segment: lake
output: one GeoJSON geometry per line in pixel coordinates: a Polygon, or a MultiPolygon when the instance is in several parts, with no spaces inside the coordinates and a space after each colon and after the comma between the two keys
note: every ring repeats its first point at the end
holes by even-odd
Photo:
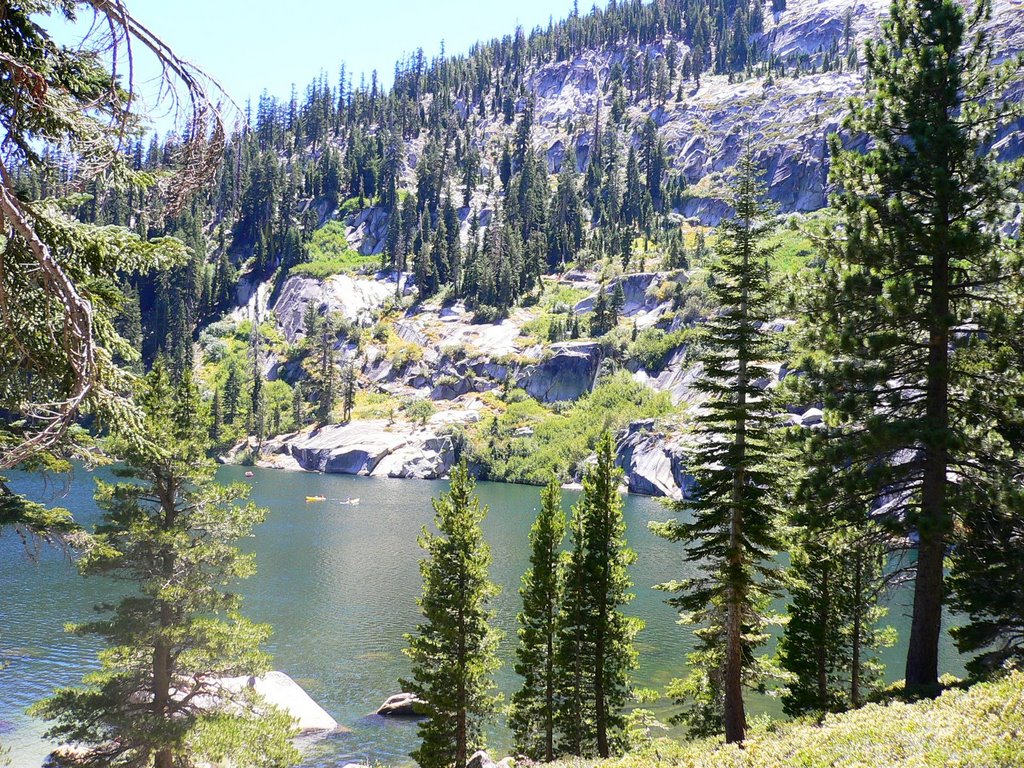
{"type": "MultiPolygon", "coordinates": [[[[418,624],[416,599],[420,592],[418,531],[433,519],[430,498],[446,489],[445,482],[374,479],[256,469],[253,479],[245,480],[242,467],[221,467],[220,480],[250,482],[253,500],[269,509],[268,519],[245,546],[257,552],[258,575],[243,584],[244,612],[254,620],[272,623],[274,667],[290,675],[350,732],[328,736],[306,745],[306,767],[333,768],[356,760],[404,765],[417,737],[415,723],[387,720],[371,715],[384,699],[400,690],[396,680],[408,674],[403,635],[418,624]],[[306,504],[306,495],[326,495],[327,502],[306,504]],[[360,497],[359,506],[341,506],[338,499],[360,497]]],[[[0,672],[0,743],[11,750],[12,766],[37,767],[52,747],[40,738],[45,725],[26,716],[25,709],[57,686],[76,684],[95,661],[96,642],[65,635],[63,624],[89,617],[95,604],[117,598],[117,587],[102,578],[82,578],[64,555],[45,547],[30,559],[19,537],[8,531],[0,539],[0,656],[9,665],[0,672]]],[[[645,619],[646,627],[639,637],[640,667],[634,678],[639,686],[661,689],[683,671],[692,636],[652,584],[688,575],[678,548],[649,533],[648,521],[666,519],[667,509],[656,499],[626,496],[627,535],[639,558],[632,570],[636,597],[627,612],[645,619]]],[[[493,553],[492,577],[504,590],[494,603],[498,625],[506,632],[500,653],[508,663],[514,648],[519,579],[528,563],[527,535],[539,502],[539,488],[480,482],[477,493],[490,509],[484,528],[493,553]]],[[[90,474],[80,470],[71,479],[13,476],[11,485],[31,496],[70,508],[87,527],[98,519],[90,474]]],[[[908,593],[896,594],[890,620],[906,639],[908,593]]],[[[942,670],[962,674],[962,662],[946,637],[943,649],[942,670]]],[[[891,678],[902,677],[903,643],[885,653],[891,678]]],[[[751,713],[782,714],[776,699],[751,698],[751,713]]],[[[507,697],[517,683],[507,662],[497,680],[507,697]]],[[[508,734],[499,726],[490,738],[497,752],[508,745],[508,734]]],[[[673,711],[668,701],[651,707],[666,719],[673,711]]],[[[565,493],[567,510],[577,494],[565,493]]]]}

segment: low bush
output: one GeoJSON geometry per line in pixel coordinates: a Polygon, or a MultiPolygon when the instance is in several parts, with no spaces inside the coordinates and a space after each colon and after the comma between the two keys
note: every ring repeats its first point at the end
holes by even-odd
{"type": "MultiPolygon", "coordinates": [[[[655,739],[650,746],[615,759],[586,763],[592,768],[822,768],[860,768],[867,765],[888,768],[1024,768],[1024,672],[1018,670],[1001,679],[962,689],[949,689],[936,699],[909,703],[871,704],[855,711],[827,716],[821,724],[804,722],[762,724],[751,730],[742,748],[715,740],[681,743],[666,739],[655,739]]],[[[576,761],[552,764],[561,768],[580,765],[576,761]]]]}

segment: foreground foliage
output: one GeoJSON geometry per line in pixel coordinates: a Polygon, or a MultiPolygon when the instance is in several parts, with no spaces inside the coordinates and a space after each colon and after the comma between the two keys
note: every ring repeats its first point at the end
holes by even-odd
{"type": "MultiPolygon", "coordinates": [[[[852,712],[829,716],[819,725],[800,722],[751,731],[742,748],[713,741],[680,744],[667,739],[657,740],[650,748],[619,759],[585,764],[609,768],[776,768],[852,768],[864,766],[883,766],[887,768],[982,768],[1021,768],[1024,764],[1024,752],[1019,737],[1024,729],[1024,672],[1018,671],[998,681],[976,685],[966,690],[951,689],[934,699],[910,703],[871,704],[852,712]]],[[[555,766],[582,765],[576,761],[555,766]]]]}
{"type": "Polygon", "coordinates": [[[499,590],[488,578],[491,550],[483,538],[481,524],[487,512],[473,492],[474,486],[464,463],[452,469],[450,490],[433,501],[437,534],[424,529],[418,541],[428,556],[419,564],[423,580],[423,596],[418,600],[423,619],[415,634],[408,635],[409,646],[406,652],[412,662],[412,680],[401,685],[426,703],[427,718],[420,725],[421,746],[411,755],[422,768],[464,768],[471,753],[485,746],[484,726],[497,705],[492,675],[500,665],[495,652],[501,634],[490,625],[494,614],[488,603],[499,590]]]}
{"type": "Polygon", "coordinates": [[[221,678],[259,675],[269,670],[269,658],[260,648],[270,634],[269,626],[252,623],[240,614],[241,597],[228,589],[254,572],[254,556],[242,554],[235,545],[263,520],[265,512],[245,500],[246,486],[221,486],[213,482],[214,463],[205,456],[207,445],[198,392],[188,376],[174,387],[159,360],[139,394],[146,439],[140,446],[118,445],[127,467],[117,471],[125,483],[98,483],[97,502],[105,512],[93,545],[80,564],[83,574],[109,576],[134,588],[114,606],[100,606],[101,617],[71,628],[77,634],[101,637],[108,646],[99,653],[100,669],[84,677],[84,687],[62,689],[35,707],[33,713],[53,723],[47,737],[84,750],[74,764],[109,768],[150,765],[156,768],[185,768],[203,763],[244,760],[247,767],[276,768],[297,762],[290,717],[268,706],[246,686],[234,693],[221,686],[221,678]]]}

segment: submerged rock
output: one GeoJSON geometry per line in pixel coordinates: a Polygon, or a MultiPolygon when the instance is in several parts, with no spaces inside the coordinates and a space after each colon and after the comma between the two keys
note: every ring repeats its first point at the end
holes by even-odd
{"type": "Polygon", "coordinates": [[[378,709],[376,714],[389,717],[419,717],[424,715],[425,703],[412,693],[403,692],[389,697],[378,709]]]}

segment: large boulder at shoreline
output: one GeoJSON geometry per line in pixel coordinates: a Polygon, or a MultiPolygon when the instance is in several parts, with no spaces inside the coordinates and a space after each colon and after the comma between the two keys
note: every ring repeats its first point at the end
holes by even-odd
{"type": "Polygon", "coordinates": [[[225,690],[232,693],[239,693],[245,688],[250,688],[262,697],[266,703],[289,714],[296,722],[298,728],[301,733],[339,730],[339,723],[321,707],[293,680],[285,673],[278,671],[272,671],[258,677],[245,677],[223,678],[218,681],[220,686],[225,690]]]}
{"type": "Polygon", "coordinates": [[[375,714],[390,717],[419,717],[424,715],[425,704],[412,693],[403,692],[389,697],[378,709],[375,714]]]}
{"type": "Polygon", "coordinates": [[[341,425],[330,425],[306,432],[288,435],[266,444],[267,458],[261,464],[278,467],[296,466],[307,471],[381,477],[435,479],[445,476],[454,462],[454,450],[451,438],[429,427],[423,428],[406,422],[390,423],[385,420],[363,420],[341,425]]]}
{"type": "Polygon", "coordinates": [[[551,357],[525,369],[517,382],[530,396],[542,402],[547,403],[577,399],[592,390],[602,359],[602,353],[599,343],[585,342],[567,342],[550,345],[551,357]]]}
{"type": "Polygon", "coordinates": [[[618,439],[616,447],[616,465],[623,469],[629,492],[644,495],[681,499],[692,484],[692,478],[686,470],[686,451],[677,441],[671,440],[664,432],[655,430],[655,420],[642,420],[632,423],[618,439]]]}
{"type": "MultiPolygon", "coordinates": [[[[225,678],[214,678],[208,681],[209,685],[208,692],[201,694],[191,701],[193,705],[204,709],[217,707],[225,701],[232,702],[246,689],[251,689],[260,696],[265,704],[284,712],[292,717],[300,734],[345,730],[294,681],[285,672],[271,671],[261,676],[244,676],[225,678]]],[[[59,746],[48,755],[43,764],[44,768],[76,768],[93,764],[90,749],[81,745],[70,744],[59,746]]],[[[178,693],[175,698],[181,698],[182,694],[178,693]]]]}

